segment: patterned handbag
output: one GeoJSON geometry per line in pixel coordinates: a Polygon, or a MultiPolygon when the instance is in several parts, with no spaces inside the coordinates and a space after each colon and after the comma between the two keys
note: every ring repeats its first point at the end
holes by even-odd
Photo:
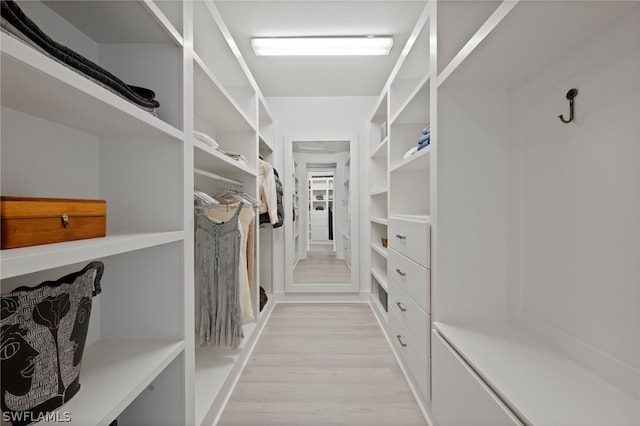
{"type": "Polygon", "coordinates": [[[55,281],[46,281],[35,287],[19,287],[9,293],[1,295],[1,313],[0,317],[1,337],[0,357],[1,375],[0,387],[2,419],[16,425],[25,425],[45,419],[77,393],[80,387],[79,376],[82,357],[89,326],[92,298],[101,292],[100,283],[105,265],[101,262],[95,261],[90,263],[81,270],[67,275],[55,281]]]}

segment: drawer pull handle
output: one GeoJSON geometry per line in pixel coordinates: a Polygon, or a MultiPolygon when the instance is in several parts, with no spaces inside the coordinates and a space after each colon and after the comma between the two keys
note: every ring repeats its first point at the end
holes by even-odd
{"type": "Polygon", "coordinates": [[[396,337],[399,342],[401,346],[401,347],[405,347],[408,345],[402,340],[402,336],[400,335],[396,335],[396,337]]]}
{"type": "Polygon", "coordinates": [[[406,276],[406,273],[401,270],[400,268],[396,268],[396,272],[401,276],[406,276]]]}
{"type": "Polygon", "coordinates": [[[406,238],[406,236],[405,235],[397,234],[396,233],[396,237],[399,239],[405,240],[406,238]]]}
{"type": "Polygon", "coordinates": [[[401,312],[405,312],[408,310],[400,303],[402,302],[396,302],[396,304],[400,310],[401,312]]]}
{"type": "Polygon", "coordinates": [[[69,218],[68,214],[64,213],[61,216],[62,223],[64,228],[67,228],[69,224],[69,218]]]}

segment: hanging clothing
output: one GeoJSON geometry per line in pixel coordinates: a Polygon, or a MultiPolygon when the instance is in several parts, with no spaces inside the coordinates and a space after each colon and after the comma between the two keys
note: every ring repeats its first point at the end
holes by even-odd
{"type": "Polygon", "coordinates": [[[276,185],[277,203],[277,208],[278,222],[272,226],[275,228],[281,227],[284,223],[284,193],[283,186],[278,173],[274,167],[274,177],[276,185]]]}
{"type": "Polygon", "coordinates": [[[239,270],[238,266],[241,243],[241,234],[238,218],[242,210],[242,202],[232,217],[224,223],[217,223],[203,214],[197,214],[196,219],[195,244],[195,256],[196,312],[195,321],[196,343],[200,346],[226,346],[234,349],[238,347],[244,337],[242,329],[242,315],[240,301],[239,270]]]}
{"type": "MultiPolygon", "coordinates": [[[[238,261],[240,294],[240,304],[242,312],[242,323],[254,322],[255,318],[250,289],[253,277],[254,259],[254,245],[253,238],[254,234],[253,230],[254,216],[253,209],[249,206],[240,207],[238,202],[227,205],[226,209],[223,204],[222,207],[207,209],[204,212],[208,217],[219,222],[226,222],[236,214],[238,209],[241,210],[238,216],[239,227],[241,234],[241,238],[240,253],[238,261]]],[[[222,204],[227,202],[223,200],[219,200],[222,204]]]]}
{"type": "Polygon", "coordinates": [[[271,223],[274,229],[280,227],[284,224],[284,201],[283,203],[284,193],[283,186],[278,174],[277,169],[273,168],[273,173],[276,191],[276,211],[278,219],[276,223],[271,222],[270,213],[261,213],[259,219],[260,219],[259,224],[271,223]]]}
{"type": "MultiPolygon", "coordinates": [[[[260,211],[261,214],[266,213],[268,214],[268,222],[274,225],[278,223],[277,204],[277,197],[276,186],[273,167],[268,163],[262,160],[259,160],[259,186],[261,206],[260,211]]],[[[262,214],[261,217],[261,224],[262,220],[262,214]]]]}

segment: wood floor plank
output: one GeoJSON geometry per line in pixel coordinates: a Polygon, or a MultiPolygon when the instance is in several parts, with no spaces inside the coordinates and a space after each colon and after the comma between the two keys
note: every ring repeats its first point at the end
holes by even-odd
{"type": "Polygon", "coordinates": [[[368,304],[277,304],[252,355],[249,360],[220,419],[219,425],[423,425],[427,424],[368,304]]]}
{"type": "Polygon", "coordinates": [[[307,258],[299,260],[294,269],[293,283],[298,284],[338,284],[351,282],[351,271],[344,260],[338,259],[334,252],[312,251],[307,253],[307,258]]]}

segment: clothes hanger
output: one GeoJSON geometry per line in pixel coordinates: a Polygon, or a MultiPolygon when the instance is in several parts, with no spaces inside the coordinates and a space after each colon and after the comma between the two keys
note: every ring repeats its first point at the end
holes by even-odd
{"type": "Polygon", "coordinates": [[[254,208],[258,208],[260,204],[258,200],[241,191],[233,189],[224,189],[223,191],[215,196],[218,201],[222,201],[221,204],[230,204],[223,201],[233,200],[242,201],[250,205],[254,208]]]}
{"type": "Polygon", "coordinates": [[[205,209],[219,206],[220,202],[206,193],[194,186],[193,194],[194,196],[194,209],[198,211],[205,209]]]}

